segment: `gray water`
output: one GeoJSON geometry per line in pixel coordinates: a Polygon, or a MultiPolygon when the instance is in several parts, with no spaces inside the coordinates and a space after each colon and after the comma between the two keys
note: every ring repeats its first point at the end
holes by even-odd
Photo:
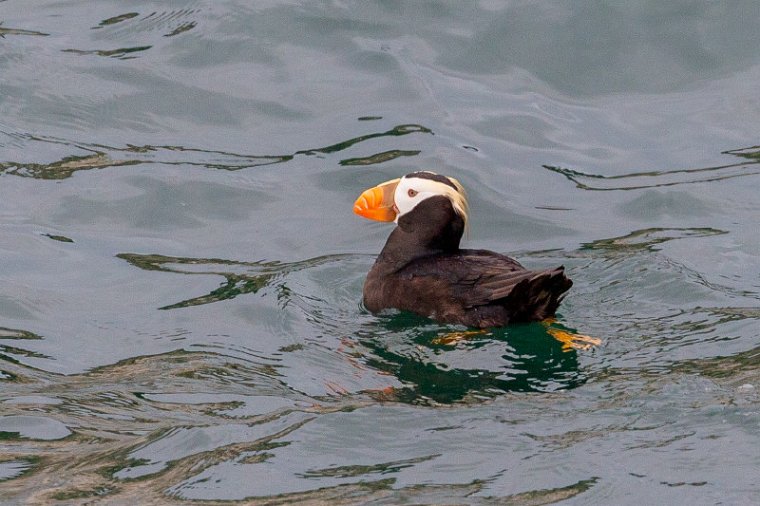
{"type": "Polygon", "coordinates": [[[239,500],[265,504],[756,504],[760,499],[760,339],[760,236],[758,232],[760,168],[760,6],[754,1],[529,2],[81,1],[3,0],[0,4],[0,501],[11,504],[216,504],[239,500]],[[567,349],[540,323],[473,334],[404,314],[373,316],[360,306],[362,281],[391,228],[353,216],[352,202],[362,189],[422,168],[457,177],[469,191],[472,217],[467,246],[509,253],[534,268],[564,264],[575,283],[554,326],[602,340],[586,350],[567,349]]]}

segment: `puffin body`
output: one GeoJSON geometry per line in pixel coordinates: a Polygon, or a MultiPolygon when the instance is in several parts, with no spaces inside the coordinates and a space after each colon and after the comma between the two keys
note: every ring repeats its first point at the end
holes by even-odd
{"type": "Polygon", "coordinates": [[[364,305],[373,313],[392,308],[408,311],[442,322],[482,328],[503,326],[510,323],[540,320],[553,316],[565,293],[573,283],[564,274],[564,267],[544,270],[529,270],[510,257],[486,250],[459,249],[460,241],[467,224],[468,208],[464,189],[456,179],[429,172],[416,172],[387,182],[365,191],[354,203],[354,213],[367,218],[380,221],[393,221],[397,224],[367,276],[363,289],[364,305]]]}

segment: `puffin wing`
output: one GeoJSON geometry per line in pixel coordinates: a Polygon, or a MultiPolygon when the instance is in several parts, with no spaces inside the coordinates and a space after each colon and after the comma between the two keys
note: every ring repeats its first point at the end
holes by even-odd
{"type": "Polygon", "coordinates": [[[458,300],[466,308],[489,305],[494,303],[508,305],[518,314],[535,309],[535,305],[543,306],[550,312],[557,308],[562,294],[573,284],[565,275],[563,267],[544,270],[527,270],[517,261],[504,255],[484,250],[461,250],[454,254],[428,257],[415,263],[412,276],[430,276],[438,278],[451,288],[451,296],[458,300]]]}
{"type": "Polygon", "coordinates": [[[475,250],[463,250],[458,263],[450,274],[459,279],[451,284],[457,289],[451,294],[463,302],[465,307],[472,307],[491,304],[495,301],[509,297],[518,285],[527,281],[534,277],[537,272],[527,270],[518,262],[512,258],[489,251],[475,250]]]}

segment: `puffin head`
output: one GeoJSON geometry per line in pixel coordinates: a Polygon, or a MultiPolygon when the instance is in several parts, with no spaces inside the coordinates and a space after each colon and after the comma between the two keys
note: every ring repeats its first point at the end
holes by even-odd
{"type": "Polygon", "coordinates": [[[455,178],[441,175],[427,171],[421,171],[408,174],[400,178],[391,180],[364,191],[354,203],[354,212],[363,217],[378,221],[394,222],[398,224],[399,219],[416,208],[420,203],[432,197],[442,196],[449,200],[454,210],[462,219],[466,227],[468,219],[468,205],[465,191],[461,184],[455,178]]]}

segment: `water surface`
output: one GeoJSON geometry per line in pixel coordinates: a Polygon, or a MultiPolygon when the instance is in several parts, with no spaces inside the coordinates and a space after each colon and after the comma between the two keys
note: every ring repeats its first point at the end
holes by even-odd
{"type": "Polygon", "coordinates": [[[221,502],[367,504],[754,504],[760,499],[757,483],[760,391],[758,205],[760,39],[755,2],[588,2],[364,2],[105,2],[0,1],[0,494],[8,503],[217,503],[221,502]],[[352,215],[352,201],[365,187],[422,168],[453,175],[469,189],[473,225],[466,245],[512,254],[533,268],[564,264],[575,283],[554,327],[600,338],[601,346],[570,351],[539,323],[473,333],[403,314],[372,316],[360,304],[362,282],[390,228],[352,215]]]}

